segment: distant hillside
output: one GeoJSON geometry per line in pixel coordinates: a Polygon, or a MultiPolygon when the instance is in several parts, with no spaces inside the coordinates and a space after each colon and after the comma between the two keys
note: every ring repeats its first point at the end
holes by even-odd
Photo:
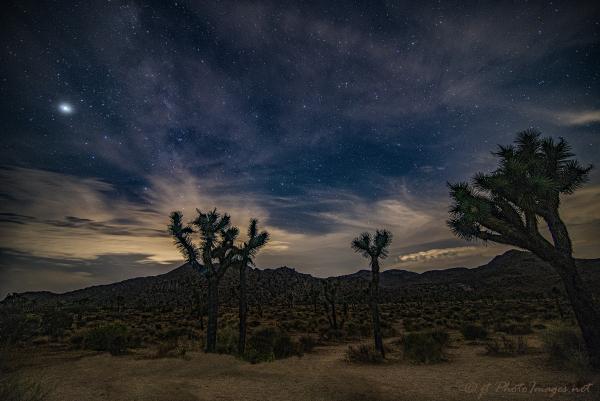
{"type": "MultiPolygon", "coordinates": [[[[504,297],[535,296],[546,294],[554,286],[561,288],[560,280],[551,267],[530,253],[512,250],[493,258],[489,263],[473,269],[462,268],[428,271],[421,274],[397,269],[383,271],[381,275],[382,302],[417,299],[456,297],[504,297]]],[[[135,278],[107,285],[94,286],[61,294],[46,292],[30,292],[9,295],[2,303],[34,303],[38,305],[47,303],[112,304],[146,307],[160,305],[188,305],[195,296],[204,296],[206,284],[202,275],[186,264],[167,273],[155,276],[135,278]]],[[[250,303],[313,303],[324,279],[301,273],[291,268],[282,267],[275,269],[249,269],[248,279],[250,303]]],[[[340,283],[339,295],[345,302],[361,302],[365,300],[371,273],[367,270],[361,270],[353,274],[337,277],[340,283]]],[[[600,259],[576,261],[585,281],[593,291],[600,288],[600,259]]],[[[233,305],[237,302],[238,271],[230,270],[223,279],[220,289],[220,302],[233,305]]]]}

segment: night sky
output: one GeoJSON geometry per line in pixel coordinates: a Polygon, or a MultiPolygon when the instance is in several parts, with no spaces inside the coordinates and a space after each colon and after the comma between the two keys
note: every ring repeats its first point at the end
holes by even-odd
{"type": "MultiPolygon", "coordinates": [[[[600,164],[600,7],[597,2],[430,2],[248,2],[4,1],[1,19],[0,97],[2,118],[0,153],[0,298],[8,292],[45,289],[59,291],[168,271],[183,261],[165,231],[170,210],[181,210],[191,219],[195,208],[217,207],[232,214],[234,223],[243,226],[254,216],[271,232],[272,242],[258,257],[258,267],[288,266],[319,276],[350,273],[367,266],[350,248],[350,240],[362,231],[388,227],[396,236],[384,267],[421,270],[482,264],[506,248],[465,242],[453,237],[445,223],[449,202],[446,184],[496,167],[491,151],[499,144],[510,144],[518,131],[534,126],[547,135],[566,137],[582,163],[600,164]]],[[[595,169],[590,183],[564,203],[564,214],[572,233],[577,257],[600,257],[600,174],[595,169]]]]}

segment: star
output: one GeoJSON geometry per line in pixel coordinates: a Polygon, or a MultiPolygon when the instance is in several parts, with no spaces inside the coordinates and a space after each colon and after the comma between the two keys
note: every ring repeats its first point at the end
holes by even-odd
{"type": "Polygon", "coordinates": [[[74,109],[72,105],[68,103],[64,102],[63,102],[58,105],[58,109],[61,114],[63,114],[68,115],[73,113],[74,111],[74,109]]]}

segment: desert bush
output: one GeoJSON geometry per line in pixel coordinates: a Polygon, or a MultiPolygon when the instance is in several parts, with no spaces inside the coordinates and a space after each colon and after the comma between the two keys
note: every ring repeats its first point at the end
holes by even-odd
{"type": "Polygon", "coordinates": [[[510,322],[505,324],[498,324],[495,331],[503,332],[507,334],[516,335],[523,335],[532,333],[531,322],[524,322],[520,323],[514,322],[510,322]]]}
{"type": "Polygon", "coordinates": [[[162,340],[170,340],[174,339],[183,338],[194,339],[195,335],[190,327],[178,327],[176,328],[170,328],[160,333],[159,338],[162,340]]]}
{"type": "Polygon", "coordinates": [[[121,324],[109,324],[107,325],[99,326],[90,330],[84,335],[83,342],[84,348],[99,351],[107,351],[114,355],[121,355],[127,352],[127,348],[133,346],[128,328],[121,324]]]}
{"type": "Polygon", "coordinates": [[[461,332],[463,336],[466,340],[483,340],[487,338],[488,334],[487,330],[483,326],[475,324],[466,324],[461,327],[461,332]]]}
{"type": "Polygon", "coordinates": [[[528,351],[528,345],[526,339],[522,336],[517,336],[516,340],[510,337],[505,335],[501,335],[499,339],[497,338],[490,339],[486,344],[486,351],[488,355],[499,356],[506,356],[526,354],[528,351]]]}
{"type": "Polygon", "coordinates": [[[302,335],[298,340],[299,345],[301,352],[306,353],[311,352],[313,349],[317,344],[317,342],[315,338],[309,335],[302,335]]]}
{"type": "Polygon", "coordinates": [[[165,342],[161,343],[157,346],[155,357],[160,358],[177,357],[184,358],[187,352],[187,348],[182,344],[181,344],[176,340],[172,340],[165,342]]]}
{"type": "Polygon", "coordinates": [[[84,339],[84,335],[80,333],[76,333],[72,335],[71,336],[69,340],[72,345],[77,348],[79,348],[83,343],[84,339]]]}
{"type": "Polygon", "coordinates": [[[27,315],[23,313],[9,310],[0,312],[0,345],[6,345],[15,343],[22,340],[26,340],[32,337],[37,331],[39,327],[39,318],[32,315],[27,315]]]}
{"type": "Polygon", "coordinates": [[[363,336],[361,330],[361,326],[355,322],[353,321],[348,321],[345,325],[345,329],[347,337],[350,338],[359,338],[363,336]]]}
{"type": "Polygon", "coordinates": [[[46,400],[49,392],[43,388],[41,384],[18,376],[10,376],[0,381],[0,400],[7,401],[42,401],[46,400]]]}
{"type": "Polygon", "coordinates": [[[247,349],[244,358],[252,363],[256,363],[270,361],[285,358],[296,355],[301,357],[302,353],[299,344],[294,342],[286,332],[278,328],[269,327],[265,327],[251,334],[247,341],[247,349]]]}
{"type": "Polygon", "coordinates": [[[393,326],[389,321],[382,320],[381,323],[381,328],[383,337],[392,337],[396,336],[397,332],[395,328],[393,326]]]}
{"type": "Polygon", "coordinates": [[[339,329],[333,329],[329,327],[323,327],[320,331],[320,337],[324,340],[331,340],[335,341],[342,340],[347,337],[347,333],[345,330],[339,329]]]}
{"type": "Polygon", "coordinates": [[[286,332],[280,330],[278,334],[275,337],[273,343],[273,351],[275,359],[279,359],[286,358],[296,355],[301,355],[301,351],[297,342],[296,344],[286,332]]]}
{"type": "Polygon", "coordinates": [[[354,363],[381,363],[383,359],[380,352],[378,351],[372,346],[368,344],[361,344],[357,346],[349,345],[346,354],[346,361],[354,363]]]}
{"type": "Polygon", "coordinates": [[[219,353],[235,355],[238,353],[238,337],[239,335],[237,330],[230,326],[222,329],[218,332],[217,351],[219,353]]]}
{"type": "Polygon", "coordinates": [[[67,312],[60,309],[54,309],[46,312],[42,316],[42,333],[50,336],[54,338],[62,337],[65,331],[71,328],[73,322],[73,318],[72,314],[67,312]]]}
{"type": "Polygon", "coordinates": [[[579,331],[574,328],[563,326],[550,328],[542,335],[543,348],[548,353],[550,361],[553,365],[570,370],[582,370],[587,369],[589,363],[585,349],[585,345],[579,331]]]}
{"type": "Polygon", "coordinates": [[[447,360],[446,356],[445,349],[449,342],[449,334],[445,330],[439,329],[419,332],[411,332],[405,335],[401,341],[403,346],[404,357],[414,362],[421,363],[435,363],[447,360]]]}

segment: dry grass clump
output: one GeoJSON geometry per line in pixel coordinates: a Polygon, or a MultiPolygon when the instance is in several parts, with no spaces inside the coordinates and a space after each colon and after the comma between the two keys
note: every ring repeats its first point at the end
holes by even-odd
{"type": "Polygon", "coordinates": [[[357,346],[349,345],[345,356],[347,361],[353,363],[359,363],[374,364],[384,362],[380,352],[375,349],[372,345],[366,344],[361,344],[357,346]]]}

